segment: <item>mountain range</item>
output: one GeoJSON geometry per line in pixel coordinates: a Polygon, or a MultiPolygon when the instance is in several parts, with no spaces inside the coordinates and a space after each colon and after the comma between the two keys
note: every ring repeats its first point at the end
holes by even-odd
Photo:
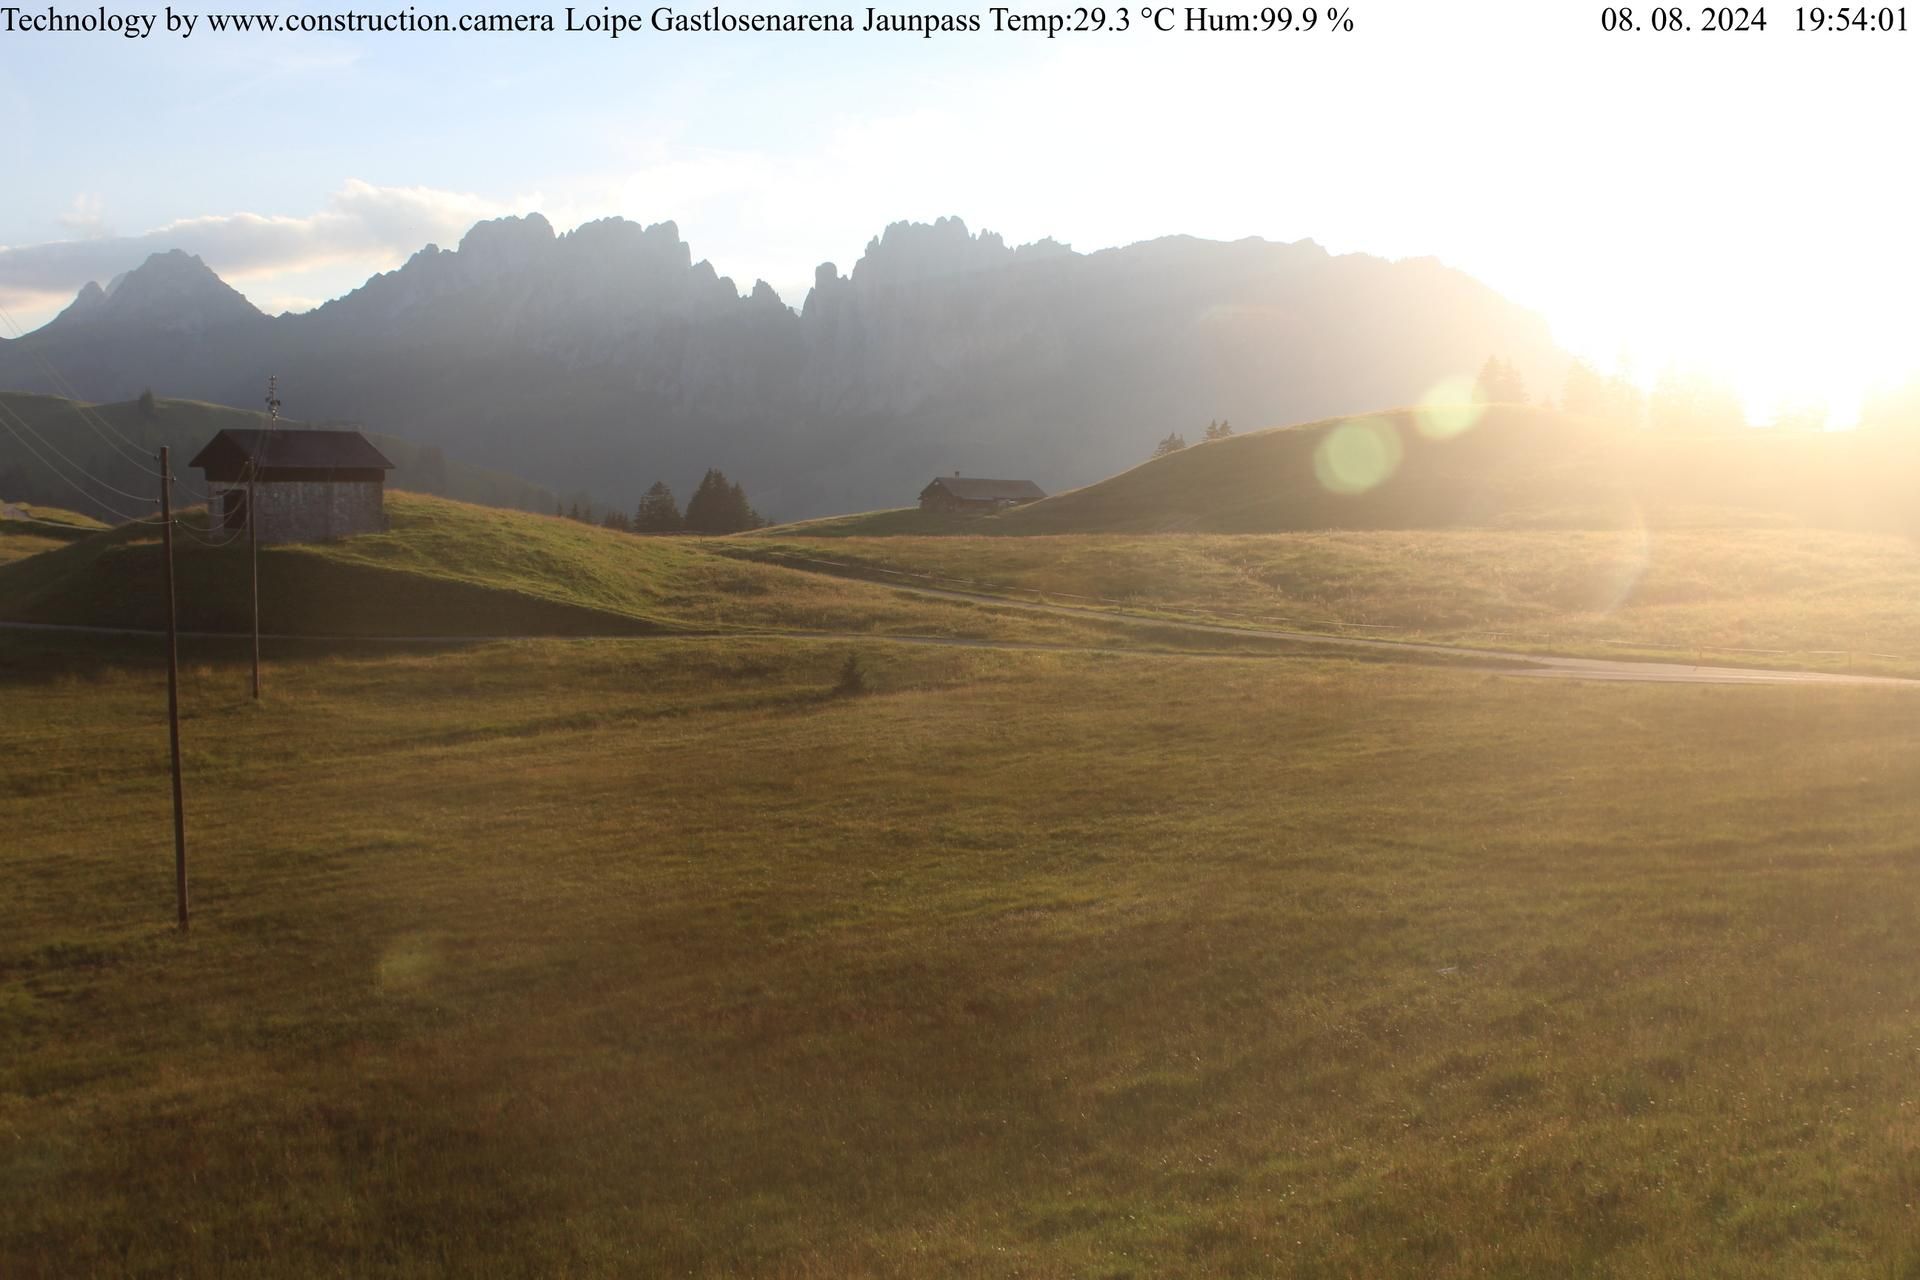
{"type": "Polygon", "coordinates": [[[307,313],[266,316],[192,255],[164,252],[108,284],[89,283],[53,321],[0,347],[0,388],[125,401],[142,392],[250,407],[274,373],[291,418],[352,423],[444,449],[448,456],[627,508],[657,478],[684,496],[709,465],[742,482],[759,510],[781,519],[911,503],[930,477],[949,472],[1034,479],[1050,491],[1087,483],[1143,460],[1161,437],[1224,417],[1242,429],[1409,404],[1446,376],[1472,375],[1491,354],[1508,359],[1537,388],[1557,387],[1567,363],[1539,317],[1438,261],[1331,254],[1316,244],[1164,238],[1086,254],[1051,240],[1016,247],[954,219],[889,225],[846,274],[825,263],[797,312],[762,281],[745,290],[694,256],[673,222],[594,221],[561,235],[538,213],[477,223],[452,251],[427,245],[401,267],[307,313]]]}

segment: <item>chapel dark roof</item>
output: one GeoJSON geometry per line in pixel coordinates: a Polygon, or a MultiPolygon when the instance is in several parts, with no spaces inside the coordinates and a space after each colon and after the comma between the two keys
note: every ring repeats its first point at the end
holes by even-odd
{"type": "Polygon", "coordinates": [[[928,488],[940,487],[955,498],[968,501],[1026,501],[1046,498],[1045,492],[1029,480],[1011,480],[942,476],[932,481],[928,488]]]}
{"type": "Polygon", "coordinates": [[[200,469],[241,467],[256,457],[260,469],[343,470],[392,470],[395,466],[363,435],[355,430],[277,429],[226,429],[218,432],[188,465],[200,469]]]}

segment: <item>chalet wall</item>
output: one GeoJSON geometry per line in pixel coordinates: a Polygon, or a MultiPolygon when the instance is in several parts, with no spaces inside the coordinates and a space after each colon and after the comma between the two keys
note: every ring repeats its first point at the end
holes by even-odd
{"type": "MultiPolygon", "coordinates": [[[[254,487],[259,513],[258,537],[262,544],[323,541],[368,532],[384,532],[388,527],[383,505],[384,480],[348,481],[261,481],[254,487]]],[[[217,484],[208,487],[213,499],[213,521],[217,526],[225,491],[246,486],[217,484]]]]}

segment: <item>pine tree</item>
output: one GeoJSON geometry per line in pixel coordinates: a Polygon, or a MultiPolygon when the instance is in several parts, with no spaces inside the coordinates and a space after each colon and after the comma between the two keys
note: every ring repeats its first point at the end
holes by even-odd
{"type": "Polygon", "coordinates": [[[1628,372],[1623,370],[1610,376],[1602,387],[1601,417],[1621,427],[1636,430],[1645,428],[1647,413],[1646,396],[1634,382],[1628,372]]]}
{"type": "Polygon", "coordinates": [[[662,481],[656,481],[646,492],[639,504],[633,520],[633,530],[638,533],[664,533],[677,532],[685,528],[684,518],[670,488],[662,481]]]}
{"type": "Polygon", "coordinates": [[[153,393],[149,387],[142,391],[138,399],[138,407],[142,418],[150,421],[155,420],[158,416],[157,404],[153,393]]]}
{"type": "Polygon", "coordinates": [[[1476,399],[1482,403],[1501,403],[1524,404],[1528,398],[1524,384],[1516,368],[1508,361],[1497,356],[1490,356],[1482,368],[1476,382],[1476,399]]]}
{"type": "Polygon", "coordinates": [[[1152,456],[1156,459],[1187,448],[1187,444],[1182,433],[1176,432],[1170,434],[1157,445],[1152,456]]]}
{"type": "Polygon", "coordinates": [[[1727,385],[1707,376],[1669,366],[1663,371],[1647,401],[1648,427],[1663,434],[1682,435],[1725,434],[1747,427],[1744,408],[1737,394],[1727,385]]]}
{"type": "Polygon", "coordinates": [[[741,486],[731,482],[717,469],[709,469],[687,504],[685,515],[685,526],[694,532],[714,534],[725,534],[756,527],[760,517],[752,509],[741,486]]]}
{"type": "Polygon", "coordinates": [[[1606,395],[1606,387],[1599,373],[1585,361],[1577,360],[1569,368],[1561,397],[1560,406],[1563,412],[1573,415],[1588,417],[1598,416],[1604,407],[1606,395]]]}
{"type": "Polygon", "coordinates": [[[1210,421],[1206,430],[1205,441],[1215,441],[1233,436],[1233,430],[1229,422],[1223,419],[1216,423],[1210,421]]]}

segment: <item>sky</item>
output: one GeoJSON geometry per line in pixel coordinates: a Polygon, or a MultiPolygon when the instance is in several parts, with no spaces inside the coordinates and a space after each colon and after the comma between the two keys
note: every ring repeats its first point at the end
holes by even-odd
{"type": "MultiPolygon", "coordinates": [[[[1760,421],[1785,405],[1824,404],[1842,424],[1871,385],[1901,380],[1920,364],[1919,259],[1904,131],[1920,106],[1920,80],[1909,73],[1920,34],[1796,32],[1793,9],[1769,8],[1767,32],[1605,33],[1599,4],[1513,0],[1349,0],[1352,32],[1260,33],[1123,32],[794,35],[629,33],[285,35],[167,35],[0,33],[0,306],[24,329],[46,322],[81,287],[176,245],[196,253],[265,311],[302,310],[349,290],[430,242],[450,247],[477,218],[540,210],[561,230],[601,216],[665,221],[743,290],[762,277],[797,307],[821,261],[847,269],[886,223],[955,215],[1017,243],[1050,236],[1087,251],[1169,234],[1317,241],[1334,251],[1442,259],[1542,313],[1562,343],[1606,371],[1625,366],[1643,383],[1673,364],[1729,379],[1760,421]]],[[[530,0],[498,0],[500,12],[565,14],[530,0]]],[[[747,1],[730,13],[794,11],[790,0],[747,1]]],[[[280,3],[276,13],[336,12],[349,5],[280,3]]],[[[913,12],[992,13],[925,2],[913,12]]]]}

